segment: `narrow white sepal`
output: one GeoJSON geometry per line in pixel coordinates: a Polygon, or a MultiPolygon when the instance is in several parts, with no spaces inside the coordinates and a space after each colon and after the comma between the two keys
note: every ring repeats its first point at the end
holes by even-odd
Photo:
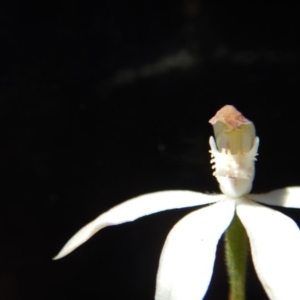
{"type": "Polygon", "coordinates": [[[162,211],[173,209],[203,205],[224,199],[224,195],[221,194],[217,195],[210,195],[197,192],[187,191],[163,191],[161,192],[149,193],[126,201],[114,207],[102,214],[79,230],[66,244],[54,259],[62,258],[74,250],[89,239],[97,232],[103,228],[112,225],[116,225],[136,220],[141,217],[162,211]]]}
{"type": "Polygon", "coordinates": [[[237,213],[247,232],[250,242],[253,262],[258,276],[268,296],[272,300],[300,300],[300,232],[296,223],[290,218],[277,211],[261,205],[247,199],[240,199],[237,205],[237,213]]]}
{"type": "Polygon", "coordinates": [[[277,206],[289,208],[300,208],[300,187],[285,187],[287,188],[278,189],[267,193],[261,194],[251,194],[249,197],[254,200],[264,204],[277,206]]]}
{"type": "Polygon", "coordinates": [[[225,200],[193,212],[189,214],[178,222],[170,232],[164,245],[160,259],[157,277],[155,300],[199,300],[203,298],[208,288],[212,275],[216,252],[216,247],[221,236],[231,222],[234,215],[235,207],[235,200],[225,198],[225,200]]]}

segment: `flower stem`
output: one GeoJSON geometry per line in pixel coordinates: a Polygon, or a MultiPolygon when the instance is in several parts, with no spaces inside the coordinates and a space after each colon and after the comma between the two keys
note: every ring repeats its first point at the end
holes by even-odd
{"type": "Polygon", "coordinates": [[[248,239],[244,228],[237,215],[235,214],[231,224],[228,228],[225,233],[225,255],[230,287],[229,292],[229,300],[245,300],[246,298],[245,294],[246,272],[247,261],[248,247],[248,239]]]}

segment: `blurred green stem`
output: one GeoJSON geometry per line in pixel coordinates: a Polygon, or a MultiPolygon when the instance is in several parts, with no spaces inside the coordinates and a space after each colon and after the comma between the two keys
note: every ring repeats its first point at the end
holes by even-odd
{"type": "Polygon", "coordinates": [[[235,214],[231,224],[228,228],[225,233],[225,255],[230,287],[229,292],[229,300],[245,300],[246,298],[245,294],[246,274],[247,259],[248,249],[248,239],[244,228],[237,215],[235,214]]]}

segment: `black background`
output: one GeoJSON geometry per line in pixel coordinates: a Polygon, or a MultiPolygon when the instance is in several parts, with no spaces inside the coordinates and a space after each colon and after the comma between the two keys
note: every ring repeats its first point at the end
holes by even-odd
{"type": "MultiPolygon", "coordinates": [[[[246,0],[235,4],[222,1],[177,0],[173,1],[115,1],[65,1],[58,3],[51,1],[10,1],[0,7],[1,58],[0,107],[0,167],[2,175],[1,187],[0,232],[0,298],[4,300],[25,299],[153,299],[159,255],[168,232],[177,221],[193,209],[164,212],[143,218],[135,222],[105,229],[66,258],[58,261],[51,260],[71,235],[102,212],[131,197],[158,190],[188,189],[203,192],[218,192],[218,186],[209,165],[208,138],[213,133],[208,121],[224,104],[233,104],[254,123],[261,141],[253,191],[262,192],[282,187],[300,184],[299,125],[299,7],[287,1],[269,5],[246,0]]],[[[227,276],[223,261],[223,247],[220,241],[213,279],[205,299],[227,299],[227,276]]],[[[249,299],[267,299],[249,261],[248,292],[249,299]]],[[[292,209],[280,209],[285,213],[300,223],[300,212],[292,209]]]]}

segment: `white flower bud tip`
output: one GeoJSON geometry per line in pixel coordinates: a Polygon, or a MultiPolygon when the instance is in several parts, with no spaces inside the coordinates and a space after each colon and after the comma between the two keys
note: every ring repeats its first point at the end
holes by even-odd
{"type": "Polygon", "coordinates": [[[223,193],[231,197],[239,197],[249,193],[252,187],[252,183],[255,172],[254,162],[256,158],[259,141],[255,134],[255,128],[252,122],[246,118],[234,107],[230,105],[226,105],[216,113],[216,114],[209,122],[213,125],[216,142],[212,136],[209,141],[211,148],[210,152],[212,157],[211,163],[213,164],[212,168],[215,169],[213,174],[217,179],[223,193]]]}

